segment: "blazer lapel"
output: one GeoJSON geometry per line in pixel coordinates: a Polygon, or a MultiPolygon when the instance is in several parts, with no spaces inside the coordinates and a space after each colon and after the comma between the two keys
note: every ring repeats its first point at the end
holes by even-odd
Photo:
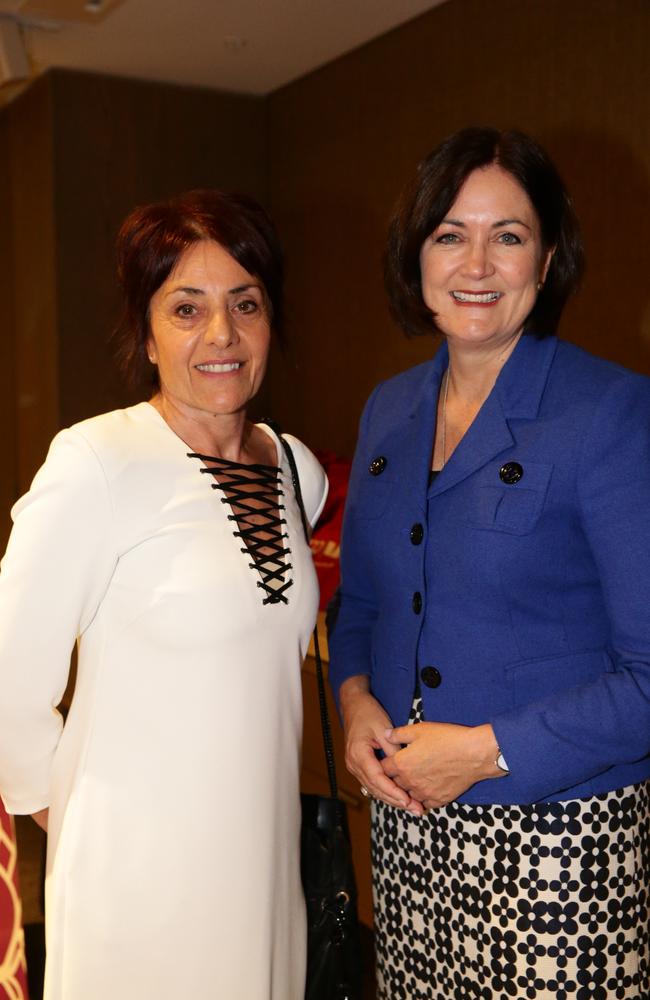
{"type": "Polygon", "coordinates": [[[514,439],[502,409],[499,397],[493,390],[481,408],[474,421],[446,464],[436,478],[429,493],[429,497],[439,495],[459,483],[499,454],[513,445],[514,439]]]}
{"type": "Polygon", "coordinates": [[[512,354],[503,367],[491,392],[468,430],[449,460],[434,481],[428,496],[439,495],[454,486],[516,443],[510,424],[513,419],[533,419],[537,414],[557,345],[556,337],[539,339],[531,335],[523,335],[512,354]]]}

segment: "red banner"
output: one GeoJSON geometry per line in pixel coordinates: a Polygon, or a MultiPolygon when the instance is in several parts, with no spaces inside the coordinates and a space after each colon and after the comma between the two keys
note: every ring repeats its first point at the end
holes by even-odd
{"type": "Polygon", "coordinates": [[[339,559],[342,522],[351,464],[349,460],[341,458],[330,451],[315,451],[316,455],[326,471],[329,482],[329,491],[326,503],[311,540],[311,546],[320,587],[320,609],[325,609],[339,583],[339,559]]]}
{"type": "Polygon", "coordinates": [[[22,908],[18,888],[17,853],[13,822],[12,818],[8,816],[0,801],[0,1000],[28,1000],[22,918],[22,908]]]}

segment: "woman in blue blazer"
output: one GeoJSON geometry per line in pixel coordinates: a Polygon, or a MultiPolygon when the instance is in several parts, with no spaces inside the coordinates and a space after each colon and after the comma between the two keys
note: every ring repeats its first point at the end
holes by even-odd
{"type": "Polygon", "coordinates": [[[330,675],[345,727],[347,764],[373,802],[373,853],[379,997],[396,998],[637,998],[650,996],[650,950],[648,936],[650,800],[650,380],[588,354],[553,335],[564,303],[579,281],[583,250],[568,196],[546,152],[522,133],[469,128],[451,136],[422,164],[390,228],[386,279],[394,314],[409,332],[439,331],[445,339],[435,358],[376,387],[364,411],[350,485],[343,538],[341,604],[330,642],[330,675]]]}

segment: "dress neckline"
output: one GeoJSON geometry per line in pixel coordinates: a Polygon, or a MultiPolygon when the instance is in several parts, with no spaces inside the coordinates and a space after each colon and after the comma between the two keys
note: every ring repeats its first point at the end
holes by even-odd
{"type": "Polygon", "coordinates": [[[229,522],[234,522],[233,536],[244,544],[239,552],[250,557],[249,568],[258,574],[257,587],[264,591],[263,604],[288,604],[287,590],[293,585],[293,579],[289,574],[293,567],[288,559],[291,549],[284,543],[287,538],[284,498],[280,468],[263,464],[246,464],[189,451],[186,457],[200,461],[200,473],[210,475],[213,479],[211,489],[221,491],[220,504],[228,504],[231,512],[226,515],[229,522]]]}
{"type": "MultiPolygon", "coordinates": [[[[179,447],[182,447],[185,455],[189,453],[198,454],[193,452],[190,446],[168,423],[159,411],[149,400],[136,404],[136,408],[142,407],[142,413],[150,413],[154,421],[160,426],[167,431],[171,438],[177,442],[179,447]]],[[[277,468],[282,469],[283,452],[280,441],[275,433],[270,426],[262,422],[258,422],[253,425],[258,428],[269,437],[275,448],[277,468]]],[[[252,467],[245,464],[242,467],[252,467]]],[[[229,461],[224,459],[219,461],[229,461]]],[[[270,468],[274,466],[267,466],[270,468]]]]}
{"type": "Polygon", "coordinates": [[[294,582],[289,572],[294,568],[288,558],[292,550],[285,544],[288,537],[283,499],[284,453],[279,439],[271,427],[263,423],[255,423],[274,443],[277,459],[277,465],[239,463],[196,452],[177,434],[160,413],[148,400],[136,405],[140,412],[163,430],[185,460],[189,458],[198,462],[200,474],[212,475],[211,489],[222,491],[221,503],[230,505],[230,513],[225,516],[234,524],[233,537],[242,544],[239,551],[251,560],[248,565],[258,578],[257,586],[264,591],[263,604],[289,604],[287,592],[294,582]],[[246,489],[246,485],[259,488],[260,494],[255,500],[255,492],[246,489]],[[249,521],[251,514],[262,524],[249,521]],[[251,505],[246,499],[246,494],[254,499],[251,505]]]}

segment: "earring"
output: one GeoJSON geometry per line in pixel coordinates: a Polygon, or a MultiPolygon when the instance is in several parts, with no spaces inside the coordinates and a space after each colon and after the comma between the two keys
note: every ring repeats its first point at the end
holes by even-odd
{"type": "Polygon", "coordinates": [[[537,284],[537,291],[539,292],[542,288],[544,284],[544,282],[543,281],[539,281],[537,284]]]}

